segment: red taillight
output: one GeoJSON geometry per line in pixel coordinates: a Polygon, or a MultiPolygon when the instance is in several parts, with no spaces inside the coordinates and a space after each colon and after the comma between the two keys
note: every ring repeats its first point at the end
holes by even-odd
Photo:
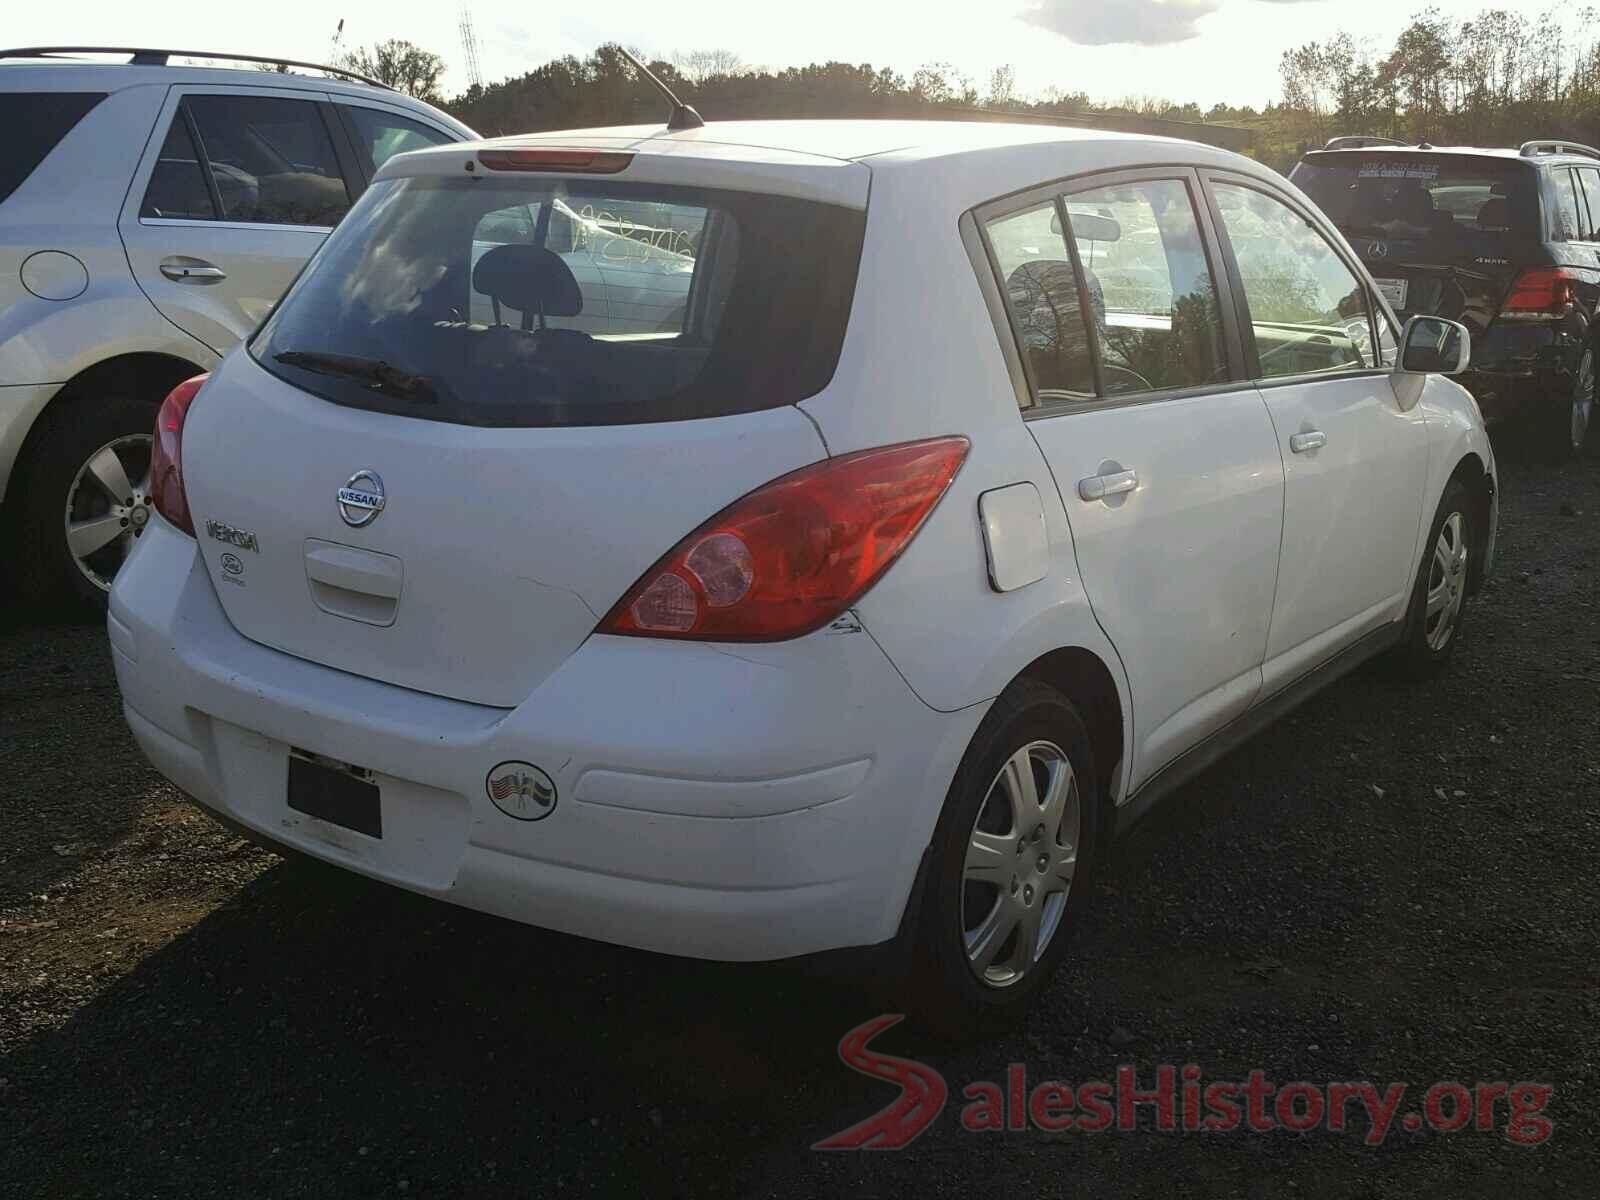
{"type": "Polygon", "coordinates": [[[629,153],[607,152],[591,150],[527,149],[500,150],[486,149],[478,152],[478,161],[488,169],[504,171],[584,173],[589,174],[613,174],[621,172],[630,164],[633,155],[629,153]]]}
{"type": "Polygon", "coordinates": [[[1500,317],[1511,319],[1545,319],[1564,315],[1575,301],[1578,276],[1561,267],[1536,267],[1523,270],[1513,284],[1501,308],[1500,317]]]}
{"type": "Polygon", "coordinates": [[[838,616],[877,581],[909,543],[958,470],[970,446],[965,437],[951,436],[865,451],[826,460],[774,480],[742,498],[691,533],[640,579],[598,626],[603,633],[716,641],[779,641],[811,632],[838,616]]]}
{"type": "Polygon", "coordinates": [[[149,491],[154,507],[167,521],[192,537],[195,533],[184,487],[182,469],[182,433],[189,408],[195,396],[209,376],[203,373],[180,383],[165,398],[158,411],[151,454],[149,491]]]}

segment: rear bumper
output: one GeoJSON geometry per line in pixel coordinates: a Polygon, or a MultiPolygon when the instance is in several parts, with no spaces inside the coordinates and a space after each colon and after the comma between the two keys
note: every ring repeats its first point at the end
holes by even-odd
{"type": "Polygon", "coordinates": [[[1497,324],[1475,340],[1472,349],[1473,367],[1457,379],[1477,400],[1486,424],[1494,424],[1535,408],[1551,396],[1565,396],[1584,343],[1583,334],[1570,332],[1564,326],[1535,324],[1524,326],[1497,324]]]}
{"type": "Polygon", "coordinates": [[[226,621],[193,541],[158,520],[118,576],[107,625],[129,727],[155,767],[202,804],[263,838],[409,889],[528,923],[638,948],[704,958],[757,961],[892,939],[950,779],[985,706],[944,715],[920,703],[867,633],[823,633],[781,645],[722,649],[696,644],[593,636],[521,705],[509,711],[448,700],[345,674],[271,650],[239,635],[226,621]],[[287,761],[291,746],[370,769],[380,789],[384,837],[375,839],[287,808],[287,761]],[[485,776],[507,759],[531,762],[546,771],[558,787],[556,807],[539,821],[512,820],[489,801],[485,776]]]}

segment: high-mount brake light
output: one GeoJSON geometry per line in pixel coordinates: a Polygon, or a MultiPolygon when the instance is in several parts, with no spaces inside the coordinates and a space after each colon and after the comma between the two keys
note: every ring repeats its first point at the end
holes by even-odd
{"type": "Polygon", "coordinates": [[[478,161],[486,168],[499,171],[542,172],[594,174],[616,174],[627,168],[633,157],[631,153],[564,149],[486,149],[478,152],[478,161]]]}
{"type": "Polygon", "coordinates": [[[810,465],[757,488],[700,526],[646,572],[600,623],[599,633],[730,642],[782,641],[814,631],[838,617],[876,583],[911,541],[950,484],[970,449],[966,437],[948,436],[858,452],[810,465]]]}
{"type": "Polygon", "coordinates": [[[1565,268],[1545,266],[1524,269],[1515,280],[1500,310],[1500,318],[1512,320],[1544,320],[1565,315],[1576,300],[1579,277],[1565,268]]]}
{"type": "Polygon", "coordinates": [[[182,437],[187,414],[196,395],[210,376],[202,373],[179,384],[163,400],[156,418],[149,470],[150,476],[149,492],[156,511],[170,523],[192,537],[195,533],[183,480],[182,437]]]}

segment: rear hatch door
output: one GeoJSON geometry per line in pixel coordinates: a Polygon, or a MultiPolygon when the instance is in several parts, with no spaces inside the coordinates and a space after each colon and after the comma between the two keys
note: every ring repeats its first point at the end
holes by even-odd
{"type": "Polygon", "coordinates": [[[457,166],[448,178],[413,176],[377,181],[249,346],[231,356],[194,403],[184,434],[185,479],[206,566],[229,620],[247,637],[315,662],[424,691],[499,707],[518,704],[571,653],[646,569],[699,523],[759,485],[827,454],[819,435],[794,403],[825,388],[840,352],[865,223],[861,206],[742,191],[655,182],[518,175],[475,179],[457,166]],[[617,262],[650,276],[657,296],[642,318],[637,294],[605,295],[617,262]],[[556,228],[552,213],[625,211],[628,217],[556,228]]]}
{"type": "Polygon", "coordinates": [[[1536,170],[1518,159],[1412,151],[1352,150],[1307,154],[1290,177],[1319,204],[1347,238],[1402,321],[1416,314],[1438,315],[1462,322],[1476,335],[1486,331],[1520,269],[1543,260],[1536,170]]]}

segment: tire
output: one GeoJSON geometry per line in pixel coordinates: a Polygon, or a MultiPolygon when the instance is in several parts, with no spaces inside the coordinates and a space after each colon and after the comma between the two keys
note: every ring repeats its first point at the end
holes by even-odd
{"type": "Polygon", "coordinates": [[[1025,678],[1012,683],[987,714],[956,772],[934,835],[916,928],[908,1008],[929,1031],[956,1039],[1004,1027],[1018,1021],[1058,967],[1084,910],[1103,827],[1102,799],[1086,726],[1073,705],[1053,687],[1025,678]],[[1027,789],[1010,770],[1025,759],[1043,811],[1019,821],[1027,789]],[[986,856],[969,875],[969,848],[986,856]],[[1033,955],[1026,951],[1023,930],[1034,930],[1033,955]],[[1059,819],[1058,837],[1051,837],[1048,826],[1059,819]]]}
{"type": "Polygon", "coordinates": [[[1446,487],[1427,538],[1408,610],[1401,644],[1396,647],[1392,661],[1403,676],[1418,679],[1433,677],[1444,669],[1459,643],[1467,605],[1468,578],[1473,557],[1478,551],[1476,520],[1471,494],[1459,480],[1452,480],[1446,487]],[[1444,606],[1434,613],[1429,611],[1433,598],[1442,598],[1444,606]]]}
{"type": "Polygon", "coordinates": [[[1588,345],[1584,350],[1572,373],[1572,382],[1567,389],[1550,395],[1536,417],[1539,448],[1544,458],[1556,462],[1563,462],[1581,455],[1586,443],[1594,442],[1593,429],[1597,422],[1596,385],[1596,362],[1594,348],[1588,345]]]}
{"type": "Polygon", "coordinates": [[[20,564],[18,596],[23,606],[42,616],[91,616],[104,610],[110,581],[122,559],[151,516],[145,489],[158,397],[146,399],[126,392],[112,395],[61,395],[44,413],[29,440],[28,460],[11,482],[16,501],[14,543],[20,564]],[[98,522],[93,529],[85,527],[85,546],[102,532],[113,533],[109,541],[83,555],[75,553],[68,539],[69,504],[73,523],[98,522]],[[125,478],[129,495],[114,498],[99,478],[108,476],[120,489],[125,478]],[[110,454],[122,472],[119,477],[104,454],[110,454]],[[94,460],[102,464],[97,472],[88,468],[94,460]]]}

